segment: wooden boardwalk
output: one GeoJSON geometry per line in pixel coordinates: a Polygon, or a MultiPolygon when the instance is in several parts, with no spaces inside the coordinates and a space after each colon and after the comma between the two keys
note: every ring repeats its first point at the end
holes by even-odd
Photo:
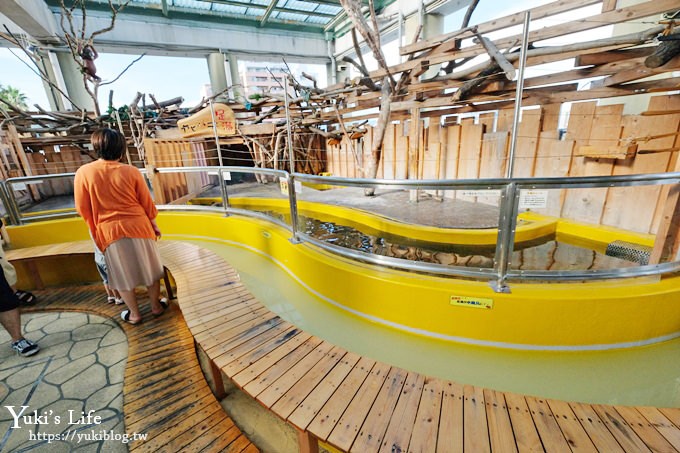
{"type": "Polygon", "coordinates": [[[38,303],[22,310],[26,312],[39,311],[76,311],[92,313],[111,318],[117,322],[126,333],[128,341],[128,358],[125,370],[123,394],[123,409],[126,432],[148,433],[146,442],[138,441],[128,444],[131,452],[168,452],[189,451],[251,453],[259,451],[246,437],[226,414],[209,387],[204,377],[196,355],[193,338],[185,323],[180,311],[174,306],[157,319],[151,316],[147,303],[142,303],[145,320],[141,325],[133,326],[122,321],[119,316],[123,307],[106,303],[105,293],[101,285],[91,286],[54,288],[37,291],[38,303]]]}
{"type": "MultiPolygon", "coordinates": [[[[178,302],[191,335],[213,363],[213,369],[217,369],[263,405],[298,429],[302,450],[314,451],[318,439],[342,450],[358,452],[388,451],[439,452],[537,451],[680,452],[680,408],[625,407],[574,403],[501,392],[429,377],[359,356],[298,329],[261,305],[240,282],[236,273],[220,256],[192,244],[164,241],[160,245],[164,263],[176,280],[178,302]]],[[[142,338],[148,325],[133,331],[142,338]]],[[[149,368],[150,376],[159,371],[149,368]]],[[[176,342],[191,341],[183,337],[176,342]]],[[[37,247],[32,253],[41,255],[37,247]]]]}

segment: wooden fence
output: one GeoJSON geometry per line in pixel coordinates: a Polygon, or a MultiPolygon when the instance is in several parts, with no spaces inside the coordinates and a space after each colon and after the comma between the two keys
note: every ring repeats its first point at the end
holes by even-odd
{"type": "Polygon", "coordinates": [[[209,175],[205,172],[196,172],[157,174],[153,172],[153,168],[172,167],[184,167],[216,165],[217,161],[216,150],[208,144],[205,139],[144,139],[144,146],[148,165],[152,171],[151,178],[154,191],[154,199],[157,204],[178,203],[197,195],[209,184],[209,175]]]}
{"type": "MultiPolygon", "coordinates": [[[[597,106],[597,102],[572,103],[565,134],[558,130],[559,104],[523,110],[517,136],[513,177],[605,176],[677,171],[677,150],[680,146],[680,94],[652,97],[647,111],[640,115],[623,115],[623,104],[597,106]]],[[[404,121],[388,126],[377,177],[388,179],[469,179],[506,177],[513,111],[509,109],[462,119],[458,124],[440,125],[438,117],[423,120],[415,138],[409,130],[411,121],[404,121]]],[[[643,233],[656,233],[667,194],[661,185],[625,188],[550,190],[547,207],[536,212],[591,223],[615,226],[643,233]]],[[[355,148],[355,155],[345,138],[339,145],[327,145],[328,171],[335,176],[363,177],[361,168],[371,149],[372,131],[371,127],[355,148]]],[[[478,197],[477,201],[497,204],[497,197],[478,197]]],[[[446,191],[443,196],[457,196],[451,191],[446,191]]]]}

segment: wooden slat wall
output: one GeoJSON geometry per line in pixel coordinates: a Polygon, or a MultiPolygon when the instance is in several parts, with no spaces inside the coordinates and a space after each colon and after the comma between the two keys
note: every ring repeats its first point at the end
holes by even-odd
{"type": "MultiPolygon", "coordinates": [[[[559,131],[561,103],[523,110],[520,122],[515,153],[514,177],[549,177],[622,175],[673,171],[680,146],[680,135],[645,139],[659,135],[670,134],[680,131],[680,95],[662,95],[651,98],[648,109],[656,115],[623,115],[623,104],[597,106],[596,102],[572,103],[565,134],[561,137],[559,131]],[[636,137],[639,151],[650,151],[623,159],[586,157],[579,155],[582,146],[610,149],[619,147],[636,137]]],[[[382,171],[378,176],[390,179],[407,179],[409,141],[418,140],[418,161],[415,167],[423,179],[467,179],[505,177],[507,169],[512,125],[513,109],[503,109],[494,114],[482,114],[479,119],[463,118],[458,125],[447,121],[443,127],[433,116],[417,137],[408,136],[408,120],[389,125],[383,147],[382,171]]],[[[568,218],[574,220],[623,228],[642,233],[656,233],[661,215],[663,186],[641,186],[626,188],[553,190],[548,193],[548,207],[536,211],[543,214],[568,218]]],[[[329,148],[329,171],[336,176],[360,176],[353,165],[338,165],[338,147],[329,148]]],[[[477,201],[494,204],[498,202],[497,197],[476,197],[477,201]]],[[[442,194],[449,198],[456,196],[451,190],[442,194]]],[[[349,153],[344,140],[341,153],[349,153]]],[[[460,197],[474,202],[474,197],[460,197]]]]}
{"type": "MultiPolygon", "coordinates": [[[[156,168],[171,167],[186,167],[210,165],[206,151],[207,146],[203,140],[179,140],[145,139],[144,144],[148,164],[156,168]]],[[[166,204],[190,194],[198,194],[209,181],[209,177],[205,171],[196,173],[185,173],[155,174],[152,179],[156,204],[166,204]]]]}

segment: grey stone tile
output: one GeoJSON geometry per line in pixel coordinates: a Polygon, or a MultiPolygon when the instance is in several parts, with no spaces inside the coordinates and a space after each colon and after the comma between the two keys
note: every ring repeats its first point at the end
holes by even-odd
{"type": "MultiPolygon", "coordinates": [[[[107,385],[106,376],[106,368],[96,362],[85,369],[82,369],[74,376],[62,384],[61,389],[65,398],[79,398],[84,400],[107,385]]],[[[90,355],[85,358],[90,358],[90,355]]]]}
{"type": "Polygon", "coordinates": [[[75,342],[71,348],[68,354],[69,358],[73,360],[84,357],[84,356],[96,353],[99,346],[100,339],[98,338],[87,340],[83,340],[75,342]]]}
{"type": "Polygon", "coordinates": [[[41,330],[47,333],[70,332],[81,326],[85,325],[87,321],[85,316],[80,316],[76,317],[62,318],[57,318],[43,326],[41,330]]]}
{"type": "Polygon", "coordinates": [[[87,411],[91,409],[100,410],[98,409],[110,407],[118,408],[122,407],[122,389],[120,385],[109,385],[100,389],[87,398],[85,405],[85,410],[87,411]]]}
{"type": "Polygon", "coordinates": [[[58,313],[48,313],[46,314],[22,314],[22,320],[25,324],[23,329],[24,333],[29,333],[40,330],[44,327],[58,319],[58,313]]]}
{"type": "Polygon", "coordinates": [[[116,363],[118,364],[113,365],[108,368],[108,378],[109,384],[122,384],[123,382],[125,368],[127,360],[116,363]]]}
{"type": "Polygon", "coordinates": [[[117,345],[124,342],[127,349],[127,338],[124,332],[119,328],[114,328],[108,332],[102,340],[100,346],[104,347],[106,346],[117,345]]]}
{"type": "MultiPolygon", "coordinates": [[[[72,340],[70,331],[64,331],[60,332],[47,334],[42,337],[38,338],[34,337],[29,337],[31,338],[39,343],[41,347],[41,349],[46,350],[54,348],[60,345],[66,344],[67,350],[60,354],[65,355],[70,347],[72,340]]],[[[51,355],[59,354],[59,352],[50,352],[51,355]]]]}
{"type": "Polygon", "coordinates": [[[110,366],[118,363],[122,361],[126,361],[128,354],[127,348],[127,344],[123,345],[119,343],[111,346],[101,347],[98,349],[96,354],[99,362],[107,366],[110,366]]]}
{"type": "Polygon", "coordinates": [[[95,338],[100,339],[104,337],[113,327],[109,325],[103,324],[89,324],[85,325],[75,328],[72,332],[72,337],[74,341],[86,340],[95,338]]]}
{"type": "Polygon", "coordinates": [[[82,372],[82,370],[94,363],[96,359],[93,355],[89,355],[69,362],[65,365],[54,371],[49,372],[45,377],[45,380],[52,383],[61,384],[67,381],[82,372]]]}

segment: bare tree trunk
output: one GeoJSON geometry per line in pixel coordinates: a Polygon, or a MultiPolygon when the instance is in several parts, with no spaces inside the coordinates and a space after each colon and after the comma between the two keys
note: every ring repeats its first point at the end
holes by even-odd
{"type": "MultiPolygon", "coordinates": [[[[387,76],[382,83],[380,112],[376,126],[374,130],[372,147],[366,175],[369,178],[376,179],[378,167],[381,157],[382,147],[390,116],[391,100],[390,98],[391,90],[387,76]]],[[[367,188],[364,192],[366,196],[374,196],[375,188],[367,188]]]]}

